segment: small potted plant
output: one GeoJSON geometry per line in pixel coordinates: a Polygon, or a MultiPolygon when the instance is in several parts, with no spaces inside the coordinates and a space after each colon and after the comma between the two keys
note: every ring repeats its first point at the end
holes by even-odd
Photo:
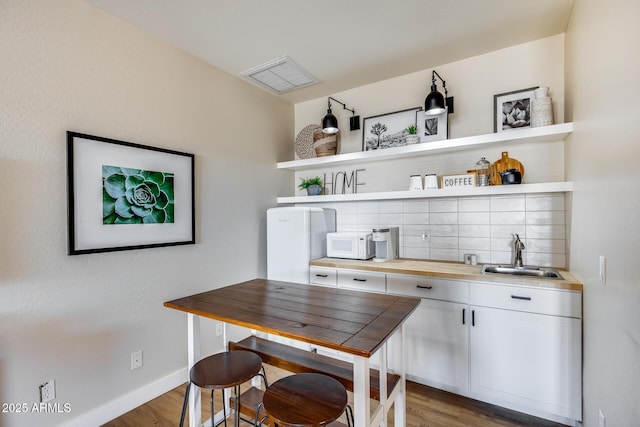
{"type": "Polygon", "coordinates": [[[418,142],[419,141],[419,137],[417,134],[417,127],[415,124],[411,124],[405,128],[406,131],[408,135],[406,137],[406,143],[409,144],[414,144],[418,142]]]}
{"type": "Polygon", "coordinates": [[[322,181],[320,177],[317,176],[313,178],[306,178],[308,179],[301,178],[302,180],[298,187],[302,190],[306,189],[308,195],[319,195],[322,191],[322,185],[323,187],[322,181]]]}

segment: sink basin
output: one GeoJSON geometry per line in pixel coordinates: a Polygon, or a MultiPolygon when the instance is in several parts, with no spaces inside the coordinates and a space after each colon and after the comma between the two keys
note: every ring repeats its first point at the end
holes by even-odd
{"type": "Polygon", "coordinates": [[[558,271],[551,269],[526,266],[524,267],[519,267],[503,265],[484,265],[481,271],[484,274],[489,273],[510,275],[557,279],[562,280],[564,279],[558,271]]]}

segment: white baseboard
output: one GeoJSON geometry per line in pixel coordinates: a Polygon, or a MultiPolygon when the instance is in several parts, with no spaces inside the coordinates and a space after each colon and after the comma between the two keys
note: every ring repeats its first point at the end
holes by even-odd
{"type": "MultiPolygon", "coordinates": [[[[130,411],[186,382],[188,378],[188,370],[186,367],[177,371],[144,386],[138,389],[92,410],[62,425],[65,427],[76,427],[99,426],[130,411]]],[[[179,415],[176,424],[179,419],[179,415]]]]}

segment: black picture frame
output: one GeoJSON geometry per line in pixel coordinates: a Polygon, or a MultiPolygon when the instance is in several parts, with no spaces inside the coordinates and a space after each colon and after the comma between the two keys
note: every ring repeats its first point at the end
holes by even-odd
{"type": "Polygon", "coordinates": [[[534,91],[538,86],[494,95],[494,133],[531,127],[531,102],[534,98],[534,91]],[[505,109],[510,110],[503,114],[505,109]]]}
{"type": "Polygon", "coordinates": [[[195,193],[194,154],[149,146],[71,131],[67,132],[68,255],[77,255],[181,245],[195,244],[195,193]]]}

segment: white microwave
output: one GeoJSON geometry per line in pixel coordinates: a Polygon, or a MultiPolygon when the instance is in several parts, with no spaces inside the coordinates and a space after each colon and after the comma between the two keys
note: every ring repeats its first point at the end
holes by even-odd
{"type": "Polygon", "coordinates": [[[371,232],[333,232],[327,234],[327,256],[334,258],[356,259],[363,260],[372,259],[375,255],[375,244],[373,240],[373,236],[371,232]]]}

